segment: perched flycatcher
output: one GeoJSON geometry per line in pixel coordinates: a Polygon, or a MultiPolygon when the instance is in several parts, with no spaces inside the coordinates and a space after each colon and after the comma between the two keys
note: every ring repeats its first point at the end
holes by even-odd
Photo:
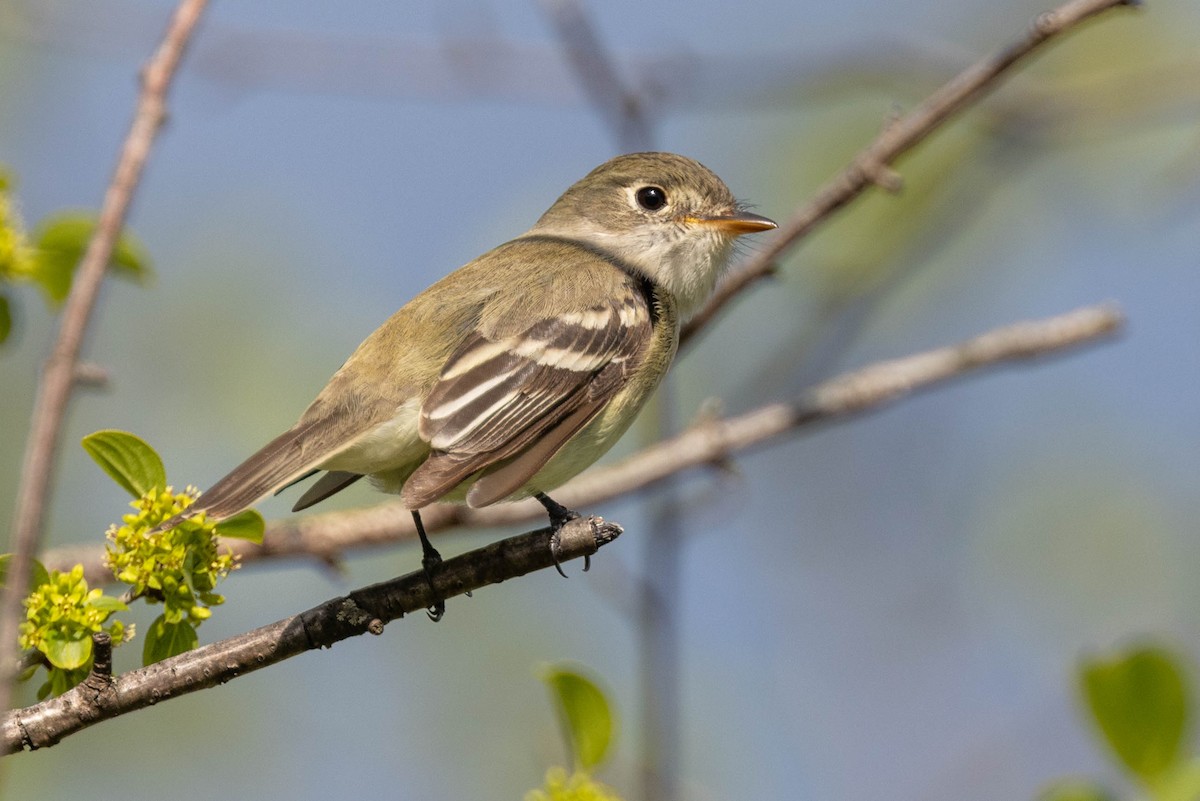
{"type": "Polygon", "coordinates": [[[635,153],[610,159],[568,189],[529,231],[466,264],[409,301],[359,346],[290,430],[277,437],[205,492],[186,515],[204,511],[211,520],[228,519],[271,493],[318,471],[327,472],[298,499],[294,512],[317,503],[367,475],[381,491],[397,494],[413,514],[425,551],[427,573],[438,560],[421,526],[419,509],[438,500],[463,501],[474,507],[534,495],[543,503],[556,527],[574,515],[544,495],[592,464],[618,440],[666,373],[677,348],[680,322],[709,297],[737,236],[776,228],[774,221],[745,211],[721,179],[696,161],[670,153],[635,153]]]}

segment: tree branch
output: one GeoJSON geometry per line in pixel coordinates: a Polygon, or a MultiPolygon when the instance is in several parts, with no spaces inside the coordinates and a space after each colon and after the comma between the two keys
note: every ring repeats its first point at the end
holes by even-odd
{"type": "Polygon", "coordinates": [[[342,640],[367,633],[382,634],[384,624],[429,606],[435,598],[450,598],[579,557],[589,557],[621,533],[620,527],[597,518],[578,518],[565,524],[556,536],[548,527],[500,541],[449,560],[436,569],[431,585],[421,570],[355,591],[283,620],[185,653],[114,678],[103,641],[97,653],[105,657],[84,682],[59,697],[8,713],[0,722],[0,754],[47,747],[91,725],[198,690],[209,688],[307,651],[329,647],[342,640]]]}
{"type": "MultiPolygon", "coordinates": [[[[683,596],[678,580],[683,554],[677,543],[684,535],[685,522],[677,487],[664,482],[652,505],[654,540],[643,541],[642,577],[637,590],[639,611],[633,616],[640,642],[639,694],[641,713],[639,760],[643,798],[672,801],[678,799],[681,718],[679,696],[678,612],[671,600],[683,596]]],[[[582,0],[542,0],[541,5],[556,29],[565,56],[592,107],[613,136],[619,152],[653,151],[654,128],[642,96],[623,85],[613,55],[603,46],[582,0]]],[[[675,377],[668,375],[643,414],[654,422],[640,431],[642,445],[660,440],[676,429],[675,377]]]]}
{"type": "MultiPolygon", "coordinates": [[[[888,164],[943,123],[951,114],[985,94],[1015,63],[1045,42],[1088,18],[1127,3],[1123,0],[1074,0],[1039,18],[1032,31],[1019,42],[965,70],[924,101],[912,114],[893,123],[835,179],[827,184],[811,201],[801,206],[767,250],[741,268],[722,285],[710,303],[684,327],[685,342],[711,321],[734,297],[774,270],[775,259],[832,216],[833,212],[855,198],[870,184],[858,163],[888,164]]],[[[271,523],[261,547],[238,541],[230,545],[246,559],[306,555],[333,563],[346,548],[388,545],[415,538],[410,515],[397,504],[381,504],[373,507],[271,523]]],[[[422,512],[427,531],[438,531],[457,526],[483,527],[527,522],[541,515],[540,507],[529,501],[479,510],[439,505],[422,512]]],[[[103,564],[103,549],[95,546],[77,546],[50,550],[43,559],[49,568],[66,569],[81,562],[90,583],[109,582],[110,574],[103,564]]],[[[573,505],[580,506],[612,497],[631,490],[608,492],[596,486],[621,477],[626,463],[593,471],[565,486],[558,494],[573,505]]]]}
{"type": "MultiPolygon", "coordinates": [[[[552,530],[542,529],[501,541],[445,562],[435,575],[432,591],[421,571],[350,593],[295,616],[112,679],[107,660],[85,682],[60,697],[9,713],[0,723],[0,753],[48,746],[90,725],[189,692],[216,685],[300,653],[367,632],[380,633],[384,623],[429,606],[435,596],[448,598],[554,565],[558,562],[592,554],[620,533],[620,528],[596,518],[580,518],[562,529],[557,550],[551,548],[552,530]]],[[[702,423],[619,464],[571,484],[560,495],[574,506],[642,489],[692,466],[720,463],[733,454],[776,439],[801,428],[866,412],[984,367],[1048,356],[1110,335],[1121,328],[1122,316],[1111,306],[1095,306],[1042,320],[1010,324],[954,345],[871,365],[824,383],[791,402],[771,404],[739,416],[702,423]]],[[[398,520],[411,517],[396,503],[372,509],[329,514],[292,524],[273,524],[263,547],[241,548],[247,559],[286,553],[332,552],[371,541],[395,541],[409,534],[398,520]]],[[[426,519],[426,526],[492,525],[525,515],[521,504],[477,510],[438,506],[426,519]]]]}
{"type": "MultiPolygon", "coordinates": [[[[646,488],[691,466],[719,463],[734,453],[775,440],[801,427],[868,411],[981,367],[1050,354],[1106,336],[1119,328],[1122,316],[1113,308],[1093,307],[1050,319],[1007,326],[957,345],[870,366],[820,385],[792,402],[771,404],[741,416],[702,423],[615,466],[593,472],[565,487],[559,497],[574,507],[646,488]]],[[[0,733],[8,750],[46,745],[93,723],[177,694],[207,687],[307,649],[378,628],[383,621],[426,606],[432,597],[422,575],[416,574],[354,593],[292,618],[114,679],[99,672],[65,696],[13,713],[0,722],[0,733]]],[[[985,94],[1011,66],[1063,31],[1126,0],[1074,0],[1041,18],[1023,40],[960,74],[909,115],[894,122],[837,177],[795,213],[763,253],[736,272],[684,334],[689,339],[735,296],[769,272],[778,256],[874,183],[895,189],[898,180],[889,165],[959,110],[985,94]]],[[[410,517],[398,504],[386,504],[379,507],[273,524],[263,546],[234,545],[248,559],[303,553],[334,561],[346,547],[395,542],[413,536],[410,517]]],[[[446,563],[438,576],[436,593],[446,597],[542,567],[549,556],[548,533],[543,531],[508,540],[446,563]],[[501,557],[504,568],[465,567],[461,560],[518,542],[539,564],[501,557]],[[473,579],[456,578],[463,570],[473,579]]],[[[460,507],[434,507],[424,517],[430,531],[455,525],[492,526],[534,517],[541,509],[529,502],[474,511],[460,507]]],[[[89,576],[103,576],[99,548],[92,548],[83,561],[72,551],[71,562],[86,561],[89,576]]],[[[61,551],[47,560],[57,566],[61,551]]],[[[69,361],[73,372],[79,349],[69,361]]]]}
{"type": "Polygon", "coordinates": [[[653,128],[646,112],[645,105],[639,95],[625,87],[618,74],[616,63],[609,52],[602,46],[597,33],[580,0],[541,0],[540,4],[554,26],[564,53],[586,98],[613,135],[620,151],[629,152],[650,149],[653,138],[653,128]]]}
{"type": "MultiPolygon", "coordinates": [[[[692,468],[721,463],[750,448],[771,443],[799,429],[885,407],[908,396],[983,368],[1054,355],[1111,336],[1120,329],[1124,318],[1114,306],[1100,304],[1041,320],[1021,322],[998,328],[961,343],[863,367],[826,381],[791,401],[769,404],[737,416],[702,422],[676,436],[653,445],[613,465],[589,471],[554,493],[560,501],[572,508],[585,508],[606,500],[647,489],[663,479],[692,468]]],[[[392,544],[416,538],[410,512],[394,501],[373,507],[269,523],[262,546],[235,539],[226,543],[246,561],[303,556],[334,562],[348,549],[392,544]]],[[[427,532],[466,527],[478,528],[528,522],[545,514],[541,506],[531,500],[476,509],[438,504],[421,513],[427,532]]],[[[102,546],[55,549],[46,553],[46,566],[64,571],[81,562],[91,583],[110,582],[112,573],[104,566],[102,546]]]]}
{"type": "Polygon", "coordinates": [[[897,159],[922,141],[954,115],[995,89],[1006,72],[1041,49],[1043,45],[1090,18],[1116,7],[1137,5],[1138,0],[1071,0],[1057,9],[1040,15],[1022,39],[967,68],[937,90],[910,113],[889,122],[877,138],[856,156],[842,172],[822,187],[811,200],[799,207],[763,249],[726,279],[706,305],[683,327],[681,345],[690,341],[735,298],[752,285],[771,274],[780,255],[874,184],[888,191],[898,191],[901,177],[891,167],[897,159]]]}
{"type": "Polygon", "coordinates": [[[97,225],[81,261],[65,305],[58,339],[44,370],[36,398],[21,473],[9,551],[13,556],[0,606],[0,709],[8,709],[22,601],[28,593],[29,565],[40,544],[54,463],[69,399],[80,377],[78,361],[91,313],[151,147],[165,117],[165,96],[192,34],[206,4],[206,0],[183,0],[176,10],[162,42],[144,70],[135,114],[101,207],[97,225]]]}

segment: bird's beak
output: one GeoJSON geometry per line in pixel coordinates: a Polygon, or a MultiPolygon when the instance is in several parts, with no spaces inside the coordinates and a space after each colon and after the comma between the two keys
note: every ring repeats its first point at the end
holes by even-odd
{"type": "Polygon", "coordinates": [[[714,227],[726,233],[733,235],[740,235],[770,230],[778,227],[776,223],[768,218],[748,212],[736,211],[728,214],[709,216],[699,216],[689,215],[683,219],[688,223],[714,227]]]}

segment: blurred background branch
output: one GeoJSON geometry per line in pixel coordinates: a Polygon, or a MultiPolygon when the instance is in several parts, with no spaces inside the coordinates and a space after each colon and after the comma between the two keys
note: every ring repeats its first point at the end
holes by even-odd
{"type": "MultiPolygon", "coordinates": [[[[807,237],[801,258],[780,259],[778,281],[722,321],[722,336],[697,338],[675,373],[681,409],[714,394],[739,411],[797,395],[827,375],[1002,321],[1073,307],[1081,298],[1119,296],[1139,325],[1123,345],[1027,378],[973,382],[855,426],[737,460],[747,478],[734,494],[725,482],[682,483],[688,547],[660,550],[656,519],[633,523],[646,548],[616,548],[580,585],[529,577],[485,604],[466,605],[450,629],[419,626],[264,679],[136,717],[124,736],[80,738],[40,758],[19,760],[22,788],[81,769],[100,776],[108,742],[140,743],[143,717],[156,715],[210,763],[216,758],[252,785],[262,771],[208,736],[219,722],[182,723],[234,709],[244,743],[275,737],[304,794],[323,784],[306,731],[347,741],[363,730],[395,730],[385,757],[363,742],[346,765],[364,783],[395,773],[415,795],[497,796],[497,779],[429,770],[462,749],[519,769],[538,744],[493,735],[525,725],[527,702],[513,680],[534,658],[570,655],[598,664],[626,699],[637,697],[643,611],[634,605],[649,554],[684,561],[687,579],[670,603],[681,624],[681,675],[668,677],[687,702],[681,745],[688,795],[961,797],[1022,798],[1029,776],[1059,775],[1072,760],[1057,659],[1147,621],[1188,632],[1189,586],[1153,566],[1189,565],[1187,538],[1166,533],[1195,505],[1171,477],[1186,476],[1194,406],[1178,346],[1192,317],[1178,301],[1194,295],[1194,249],[1185,233],[1196,190],[1197,57],[1184,8],[1163,6],[1076,37],[906,156],[902,198],[872,191],[807,237]],[[241,712],[266,702],[297,723],[268,733],[241,712]],[[738,609],[711,601],[711,583],[739,582],[738,609]],[[479,688],[478,654],[511,695],[479,688]],[[478,721],[470,733],[452,726],[454,707],[478,721]],[[291,704],[316,681],[330,692],[291,704]],[[454,692],[413,692],[419,681],[454,692]]],[[[154,314],[118,303],[100,344],[114,394],[78,406],[75,436],[105,425],[133,427],[166,447],[174,475],[210,476],[291,413],[356,341],[409,294],[527,222],[522,215],[625,141],[619,107],[629,98],[658,145],[700,157],[773,216],[834,172],[932,86],[1011,33],[1014,18],[1037,8],[878,6],[838,23],[835,8],[671,6],[579,6],[615,81],[594,97],[551,16],[472,0],[404,11],[219,6],[190,55],[172,156],[157,164],[137,221],[162,264],[170,264],[154,314]],[[513,141],[537,158],[516,159],[513,141]]],[[[165,9],[124,0],[17,2],[0,7],[0,138],[25,181],[27,210],[88,193],[100,179],[57,116],[60,108],[105,135],[117,92],[162,26],[165,9]]],[[[274,523],[264,551],[313,555],[347,575],[396,573],[394,557],[348,557],[347,548],[400,541],[407,531],[388,505],[274,523]]],[[[312,582],[347,580],[274,561],[213,622],[238,632],[311,603],[312,582]]],[[[55,523],[61,541],[95,527],[96,509],[114,506],[69,460],[55,523]]],[[[517,504],[485,513],[439,508],[443,524],[508,525],[527,512],[517,504]]],[[[571,492],[602,493],[621,463],[586,476],[571,492]]],[[[705,410],[688,435],[744,416],[705,410]]],[[[26,312],[13,329],[36,343],[40,320],[26,312]]],[[[649,768],[641,751],[617,763],[639,779],[649,768]]],[[[622,521],[653,514],[614,504],[622,521]]]]}
{"type": "MultiPolygon", "coordinates": [[[[644,449],[615,464],[595,468],[564,486],[560,492],[566,504],[581,508],[657,486],[663,479],[692,468],[726,464],[727,460],[754,447],[779,443],[794,430],[832,421],[899,401],[917,392],[984,367],[1055,354],[1111,336],[1122,326],[1122,314],[1112,306],[1092,306],[1042,320],[1011,324],[954,345],[866,366],[821,383],[793,401],[768,404],[732,418],[701,420],[678,435],[644,449]]],[[[411,516],[400,504],[392,502],[363,509],[325,513],[269,523],[262,545],[236,540],[225,543],[246,562],[282,558],[311,558],[336,563],[351,549],[389,545],[415,539],[411,516]]],[[[532,500],[476,509],[450,505],[433,506],[423,518],[428,532],[519,524],[544,517],[544,509],[532,500]]],[[[42,556],[47,568],[66,570],[79,562],[90,582],[99,584],[111,580],[101,545],[51,549],[42,556]]]]}
{"type": "Polygon", "coordinates": [[[72,392],[81,379],[79,359],[100,288],[120,238],[132,199],[156,136],[166,117],[166,94],[206,4],[206,0],[184,0],[178,6],[163,39],[142,73],[142,86],[132,122],[101,206],[99,218],[71,285],[54,349],[42,372],[22,465],[8,552],[13,556],[0,600],[0,709],[8,709],[12,685],[15,678],[18,624],[24,615],[23,601],[29,590],[30,565],[41,544],[46,508],[50,501],[57,452],[63,435],[63,425],[72,392]]]}
{"type": "Polygon", "coordinates": [[[900,191],[901,179],[892,169],[893,163],[956,114],[996,88],[1002,75],[1052,40],[1092,17],[1117,7],[1135,4],[1128,0],[1074,0],[1040,16],[1024,37],[993,55],[971,65],[937,90],[910,113],[884,121],[883,131],[870,145],[858,153],[846,169],[820,188],[813,199],[796,210],[777,234],[752,260],[740,267],[726,280],[717,293],[689,322],[683,332],[685,342],[747,287],[770,274],[778,257],[794,244],[868,188],[878,185],[890,192],[900,191]]]}

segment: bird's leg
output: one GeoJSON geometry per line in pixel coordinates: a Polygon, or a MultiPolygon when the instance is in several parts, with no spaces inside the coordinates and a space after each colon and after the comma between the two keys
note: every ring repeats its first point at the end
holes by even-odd
{"type": "Polygon", "coordinates": [[[438,622],[445,613],[445,601],[436,597],[433,584],[433,572],[443,562],[440,554],[432,545],[426,533],[418,510],[411,511],[423,551],[422,566],[432,594],[434,594],[434,601],[426,611],[431,621],[438,622]]]}
{"type": "MultiPolygon", "coordinates": [[[[558,532],[567,522],[582,517],[579,513],[565,507],[555,501],[545,493],[539,492],[533,496],[543,505],[547,512],[554,532],[551,544],[551,548],[556,570],[565,578],[567,577],[560,563],[558,556],[558,532]]],[[[590,556],[584,556],[584,569],[585,573],[590,567],[590,556]]]]}
{"type": "Polygon", "coordinates": [[[579,513],[565,507],[555,501],[543,492],[537,492],[534,497],[541,503],[548,513],[552,526],[556,529],[561,528],[566,522],[581,517],[579,513]]]}

